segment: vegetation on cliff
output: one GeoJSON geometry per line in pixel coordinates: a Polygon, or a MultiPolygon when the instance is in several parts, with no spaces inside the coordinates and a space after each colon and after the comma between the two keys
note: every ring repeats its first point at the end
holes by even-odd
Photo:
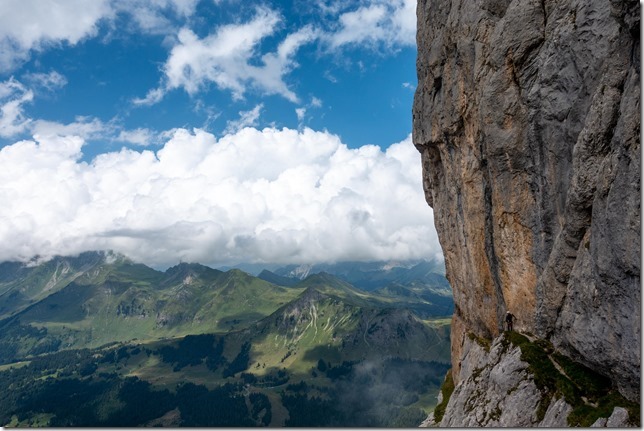
{"type": "Polygon", "coordinates": [[[504,344],[518,346],[521,350],[521,359],[529,364],[528,370],[532,373],[536,385],[543,394],[537,412],[538,419],[542,421],[553,398],[559,398],[564,397],[567,403],[573,408],[567,419],[568,425],[573,426],[590,427],[597,419],[610,416],[616,406],[627,408],[630,419],[634,425],[640,426],[640,409],[639,404],[628,401],[614,388],[610,379],[597,373],[589,368],[556,351],[551,343],[542,339],[535,339],[531,341],[528,337],[513,331],[504,333],[504,344]]]}
{"type": "Polygon", "coordinates": [[[440,403],[436,407],[434,410],[434,421],[439,424],[442,419],[447,405],[455,388],[454,382],[452,376],[452,372],[450,368],[447,373],[445,377],[444,381],[441,387],[441,391],[442,399],[440,403]]]}

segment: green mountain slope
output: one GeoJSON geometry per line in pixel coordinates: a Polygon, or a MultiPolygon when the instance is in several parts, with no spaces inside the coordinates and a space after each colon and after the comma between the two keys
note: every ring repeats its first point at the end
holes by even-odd
{"type": "Polygon", "coordinates": [[[283,267],[262,276],[278,284],[288,285],[289,280],[305,279],[311,275],[324,273],[333,276],[346,282],[362,291],[389,298],[389,302],[413,309],[415,313],[424,318],[452,315],[454,309],[452,292],[445,275],[444,263],[435,261],[422,261],[414,264],[410,263],[405,264],[381,262],[347,262],[334,264],[289,266],[283,267]]]}
{"type": "Polygon", "coordinates": [[[290,369],[305,371],[316,365],[321,358],[328,361],[362,360],[374,357],[390,356],[403,358],[441,361],[449,357],[449,346],[447,334],[437,325],[421,320],[407,309],[388,307],[386,303],[370,297],[355,295],[355,289],[322,284],[321,277],[317,278],[298,299],[281,308],[267,318],[238,333],[230,334],[228,338],[238,340],[235,344],[251,343],[253,347],[251,353],[254,361],[274,367],[286,366],[290,369]]]}
{"type": "Polygon", "coordinates": [[[278,275],[268,270],[264,269],[256,276],[259,278],[272,283],[275,284],[287,287],[292,287],[299,283],[299,279],[291,277],[287,277],[278,275]]]}
{"type": "MultiPolygon", "coordinates": [[[[52,289],[39,301],[31,300],[31,305],[21,306],[18,312],[8,312],[10,316],[0,322],[0,361],[4,363],[20,357],[71,348],[94,347],[116,341],[156,339],[211,332],[220,332],[244,327],[271,313],[301,293],[302,289],[289,289],[271,284],[234,269],[226,273],[195,264],[184,264],[171,268],[164,273],[126,260],[111,261],[103,259],[65,279],[66,285],[52,289]]],[[[60,265],[49,264],[35,272],[40,276],[21,278],[21,286],[32,280],[31,291],[42,292],[60,270],[60,265]]]]}
{"type": "Polygon", "coordinates": [[[366,291],[357,288],[336,276],[324,272],[307,277],[297,287],[313,287],[328,295],[340,298],[353,304],[368,307],[405,309],[413,311],[416,315],[422,318],[433,318],[450,316],[453,310],[453,301],[451,295],[443,291],[437,293],[428,289],[425,284],[413,282],[408,285],[404,285],[397,283],[391,283],[384,287],[371,291],[366,291]]]}
{"type": "Polygon", "coordinates": [[[0,320],[4,319],[19,312],[28,306],[54,293],[79,277],[93,273],[98,267],[108,261],[124,260],[125,258],[114,253],[88,252],[75,257],[56,257],[47,262],[38,265],[34,264],[26,265],[16,262],[4,262],[0,264],[0,320]]]}
{"type": "MultiPolygon", "coordinates": [[[[444,321],[424,321],[404,308],[393,308],[383,299],[364,292],[328,274],[310,276],[291,291],[298,295],[268,315],[241,329],[213,334],[191,335],[181,338],[121,344],[90,350],[77,350],[39,356],[0,373],[0,421],[12,425],[87,426],[125,426],[148,425],[184,426],[390,426],[405,427],[417,425],[434,405],[442,378],[449,365],[449,325],[444,321]],[[72,410],[56,401],[67,393],[81,394],[72,410]],[[33,379],[56,375],[55,379],[33,379]],[[2,391],[10,385],[13,391],[2,391]]],[[[219,280],[218,296],[244,301],[235,291],[252,291],[258,280],[239,271],[218,274],[211,273],[212,281],[219,280]]],[[[176,278],[168,286],[186,300],[199,292],[185,289],[197,283],[194,272],[187,267],[171,271],[176,278]],[[179,290],[177,282],[191,277],[192,283],[179,290]]]]}

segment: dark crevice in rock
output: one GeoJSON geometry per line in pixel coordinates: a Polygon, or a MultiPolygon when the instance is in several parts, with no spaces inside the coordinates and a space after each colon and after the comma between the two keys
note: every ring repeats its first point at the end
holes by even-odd
{"type": "MultiPolygon", "coordinates": [[[[492,188],[490,181],[489,167],[486,161],[483,148],[484,144],[482,138],[479,142],[479,150],[481,153],[481,171],[483,175],[483,190],[485,210],[485,249],[486,255],[491,271],[494,290],[496,294],[495,302],[496,306],[497,324],[499,329],[502,329],[504,316],[507,309],[503,295],[502,284],[499,273],[499,264],[496,253],[494,241],[495,223],[493,212],[492,193],[492,188]]],[[[488,331],[487,336],[492,339],[493,334],[488,331]]]]}

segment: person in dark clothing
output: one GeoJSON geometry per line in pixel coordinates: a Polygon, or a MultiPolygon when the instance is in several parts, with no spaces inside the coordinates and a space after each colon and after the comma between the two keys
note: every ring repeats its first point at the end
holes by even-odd
{"type": "Polygon", "coordinates": [[[507,310],[505,319],[508,331],[513,331],[513,321],[517,319],[516,318],[509,310],[508,312],[507,310]]]}

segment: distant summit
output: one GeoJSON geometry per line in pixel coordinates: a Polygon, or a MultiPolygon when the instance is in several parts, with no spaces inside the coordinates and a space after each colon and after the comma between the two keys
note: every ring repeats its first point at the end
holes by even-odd
{"type": "Polygon", "coordinates": [[[435,261],[412,261],[400,262],[378,261],[376,262],[344,262],[329,264],[289,265],[273,270],[276,275],[289,278],[303,279],[312,274],[324,272],[334,275],[364,290],[373,290],[384,287],[393,282],[408,284],[414,281],[430,281],[434,285],[449,290],[449,285],[445,277],[445,268],[443,262],[435,261]]]}
{"type": "Polygon", "coordinates": [[[300,279],[278,275],[266,269],[264,269],[260,274],[259,272],[258,278],[259,278],[272,283],[283,286],[290,287],[294,286],[299,283],[300,279]]]}

